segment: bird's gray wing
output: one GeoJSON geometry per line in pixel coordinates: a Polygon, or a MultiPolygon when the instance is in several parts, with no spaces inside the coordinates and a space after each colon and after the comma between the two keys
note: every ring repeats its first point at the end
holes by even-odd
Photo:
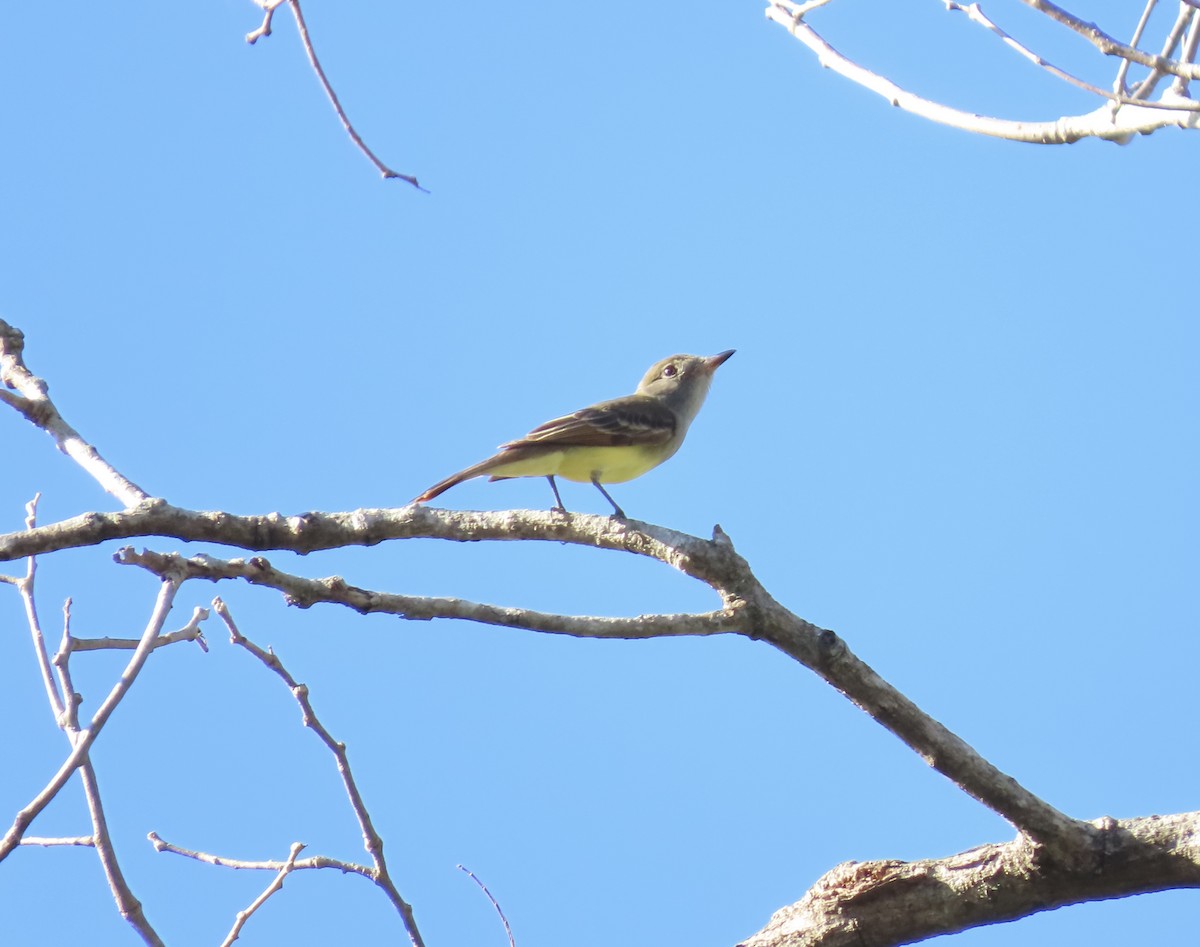
{"type": "Polygon", "coordinates": [[[666,443],[673,437],[677,421],[674,413],[655,398],[631,396],[598,404],[546,422],[533,429],[523,438],[501,445],[506,449],[529,445],[560,446],[651,446],[666,443]]]}

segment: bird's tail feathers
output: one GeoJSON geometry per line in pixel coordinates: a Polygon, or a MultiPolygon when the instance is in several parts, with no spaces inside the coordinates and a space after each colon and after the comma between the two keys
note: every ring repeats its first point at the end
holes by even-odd
{"type": "MultiPolygon", "coordinates": [[[[506,449],[480,462],[462,470],[439,482],[429,488],[411,502],[416,503],[423,503],[435,498],[451,488],[467,480],[485,475],[494,468],[518,458],[512,449],[506,449]]],[[[510,479],[505,476],[492,476],[490,480],[510,479]]]]}
{"type": "Polygon", "coordinates": [[[423,503],[435,498],[451,488],[467,480],[483,475],[496,460],[495,456],[458,472],[430,487],[412,501],[412,503],[423,503]]]}

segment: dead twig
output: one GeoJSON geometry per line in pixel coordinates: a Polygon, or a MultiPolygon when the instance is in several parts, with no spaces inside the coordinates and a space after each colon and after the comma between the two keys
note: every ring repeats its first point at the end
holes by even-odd
{"type": "Polygon", "coordinates": [[[264,11],[264,18],[260,26],[246,36],[247,43],[253,44],[262,37],[271,35],[273,16],[277,8],[285,3],[290,7],[296,22],[303,47],[312,68],[346,132],[356,146],[378,170],[384,179],[399,179],[405,181],[421,192],[428,193],[419,183],[416,177],[398,172],[383,163],[365,142],[352,124],[318,58],[300,5],[299,0],[254,0],[264,11]]]}

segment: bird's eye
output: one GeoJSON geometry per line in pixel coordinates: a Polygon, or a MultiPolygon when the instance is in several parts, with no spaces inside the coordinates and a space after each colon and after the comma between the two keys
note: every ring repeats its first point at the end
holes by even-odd
{"type": "Polygon", "coordinates": [[[663,377],[674,377],[678,372],[678,367],[674,364],[669,364],[663,369],[662,373],[663,377]]]}

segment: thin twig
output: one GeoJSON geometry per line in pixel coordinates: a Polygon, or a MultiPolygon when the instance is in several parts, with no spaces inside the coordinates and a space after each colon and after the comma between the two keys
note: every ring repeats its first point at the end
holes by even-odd
{"type": "Polygon", "coordinates": [[[475,873],[461,864],[455,866],[467,874],[479,887],[488,898],[499,915],[504,927],[509,943],[509,947],[515,947],[515,940],[509,923],[499,903],[487,887],[475,874],[475,873]]]}
{"type": "MultiPolygon", "coordinates": [[[[206,864],[238,870],[262,870],[279,871],[286,862],[274,860],[255,860],[235,859],[194,850],[187,849],[164,840],[153,830],[146,836],[157,852],[164,852],[192,859],[206,864]]],[[[348,874],[355,874],[373,881],[373,869],[368,866],[322,856],[310,856],[309,858],[296,860],[294,870],[309,870],[332,869],[348,874]]]]}
{"type": "Polygon", "coordinates": [[[383,840],[375,829],[351,770],[345,744],[335,740],[317,718],[309,700],[307,685],[298,683],[272,651],[263,649],[241,634],[226,604],[218,597],[213,600],[213,608],[229,629],[231,643],[246,650],[283,680],[301,708],[303,725],[312,730],[333,754],[353,811],[359,824],[366,850],[371,857],[374,867],[372,878],[385,893],[399,912],[413,947],[424,947],[411,906],[401,897],[389,874],[383,852],[383,840]]]}
{"type": "Polygon", "coordinates": [[[790,6],[792,15],[798,19],[802,18],[811,11],[826,5],[832,0],[805,0],[805,2],[798,0],[790,6]]]}
{"type": "Polygon", "coordinates": [[[86,730],[81,731],[71,752],[45,787],[18,814],[0,842],[0,861],[4,860],[17,845],[28,827],[58,793],[77,768],[83,764],[91,747],[111,715],[133,684],[153,649],[153,642],[161,630],[182,580],[175,578],[162,581],[151,616],[138,646],[119,679],[91,719],[86,730]]]}
{"type": "Polygon", "coordinates": [[[428,193],[419,183],[416,177],[398,172],[385,165],[367,145],[351,123],[317,56],[298,0],[256,0],[265,10],[264,20],[259,28],[246,35],[247,42],[254,43],[262,36],[271,35],[271,22],[275,9],[284,2],[288,4],[296,21],[301,40],[311,66],[345,130],[355,145],[371,162],[385,179],[401,179],[420,191],[428,193]]]}
{"type": "MultiPolygon", "coordinates": [[[[1124,95],[1118,92],[1104,89],[1079,78],[1058,67],[1024,45],[1000,27],[985,14],[978,2],[963,4],[950,0],[942,0],[948,11],[964,13],[971,21],[979,24],[995,34],[1008,46],[1023,57],[1061,80],[1106,99],[1118,105],[1136,105],[1174,109],[1183,107],[1176,103],[1150,103],[1124,95]]],[[[1200,110],[1200,103],[1196,103],[1195,108],[1200,110]]],[[[1122,60],[1127,66],[1129,60],[1122,60]]]]}
{"type": "Polygon", "coordinates": [[[237,913],[235,921],[229,933],[220,947],[230,947],[238,938],[241,930],[245,923],[271,896],[282,888],[285,878],[294,868],[297,857],[306,845],[296,842],[291,845],[289,857],[269,886],[244,910],[237,913]]]}
{"type": "Polygon", "coordinates": [[[95,841],[92,836],[63,837],[43,837],[26,835],[21,840],[20,844],[24,846],[72,846],[95,847],[95,841]]]}
{"type": "MultiPolygon", "coordinates": [[[[163,942],[146,917],[141,903],[132,892],[121,870],[107,825],[95,770],[89,754],[85,753],[78,768],[93,829],[89,844],[95,849],[119,912],[150,947],[163,947],[163,942]]],[[[54,668],[58,678],[58,688],[53,690],[51,705],[58,723],[73,748],[81,741],[78,714],[80,696],[75,692],[69,669],[69,655],[61,650],[54,659],[54,668]],[[64,696],[62,700],[53,699],[59,692],[64,696]]],[[[71,600],[68,596],[63,607],[63,642],[70,642],[71,600]]],[[[45,660],[45,648],[39,631],[37,636],[41,656],[45,660]]],[[[32,572],[28,589],[32,599],[32,572]]]]}
{"type": "Polygon", "coordinates": [[[264,11],[264,19],[259,27],[246,35],[246,43],[253,45],[260,37],[270,36],[272,31],[272,21],[275,10],[287,0],[254,0],[264,11]]]}
{"type": "MultiPolygon", "coordinates": [[[[61,694],[55,684],[46,646],[38,615],[34,590],[37,566],[36,556],[29,556],[25,576],[16,582],[22,601],[31,635],[35,655],[50,705],[56,721],[62,721],[64,714],[64,696],[69,700],[69,695],[61,694]]],[[[42,494],[38,493],[26,505],[25,527],[30,530],[36,527],[37,506],[42,494]]]]}
{"type": "MultiPolygon", "coordinates": [[[[1187,27],[1191,21],[1195,11],[1186,7],[1181,3],[1177,16],[1166,36],[1162,46],[1161,57],[1166,58],[1172,56],[1183,37],[1187,27]]],[[[1155,92],[1158,84],[1166,74],[1166,70],[1156,67],[1151,69],[1150,73],[1136,85],[1133,91],[1134,97],[1138,99],[1146,99],[1155,92]]]]}
{"type": "MultiPolygon", "coordinates": [[[[93,827],[93,836],[51,841],[40,839],[29,844],[59,844],[86,845],[95,848],[119,911],[150,947],[162,947],[162,942],[144,915],[141,904],[133,894],[121,872],[109,834],[100,798],[95,772],[89,757],[85,753],[80,764],[81,779],[93,827]]],[[[56,686],[37,612],[35,596],[36,558],[30,556],[25,578],[18,585],[25,606],[26,616],[51,709],[57,723],[73,747],[80,741],[78,722],[79,697],[74,691],[65,661],[56,667],[59,682],[56,686]]],[[[26,528],[36,527],[36,511],[40,493],[26,505],[26,528]]],[[[69,638],[70,610],[71,601],[69,597],[64,605],[64,637],[69,638]]]]}
{"type": "MultiPolygon", "coordinates": [[[[1139,43],[1158,0],[1148,0],[1130,41],[1130,47],[1137,47],[1139,43]]],[[[1132,62],[1128,59],[1122,58],[1114,84],[1114,92],[1122,95],[1127,93],[1126,78],[1132,62]]]]}
{"type": "MultiPolygon", "coordinates": [[[[203,652],[208,652],[208,646],[201,623],[209,617],[208,609],[197,607],[188,623],[181,629],[160,635],[154,642],[154,650],[183,641],[195,641],[203,652]]],[[[96,638],[65,637],[58,654],[103,650],[135,650],[139,643],[139,639],[106,637],[96,638]]],[[[55,662],[60,659],[56,654],[55,662]]]]}
{"type": "Polygon", "coordinates": [[[1087,39],[1105,55],[1118,56],[1141,65],[1185,78],[1200,78],[1200,66],[1171,59],[1164,55],[1148,54],[1121,42],[1102,30],[1095,24],[1084,21],[1049,0],[1020,0],[1026,5],[1043,13],[1087,39]]]}
{"type": "Polygon", "coordinates": [[[69,596],[63,603],[63,630],[59,648],[55,655],[53,662],[60,688],[66,703],[66,708],[59,716],[59,725],[71,735],[74,743],[73,731],[78,732],[78,707],[82,697],[74,689],[69,663],[70,645],[73,639],[70,628],[72,600],[69,596]]]}
{"type": "MultiPolygon", "coordinates": [[[[1183,61],[1194,62],[1196,57],[1198,45],[1200,45],[1200,11],[1193,10],[1187,38],[1183,45],[1180,56],[1183,61]]],[[[1177,76],[1172,84],[1172,92],[1178,96],[1186,96],[1188,92],[1188,80],[1177,76]]]]}

